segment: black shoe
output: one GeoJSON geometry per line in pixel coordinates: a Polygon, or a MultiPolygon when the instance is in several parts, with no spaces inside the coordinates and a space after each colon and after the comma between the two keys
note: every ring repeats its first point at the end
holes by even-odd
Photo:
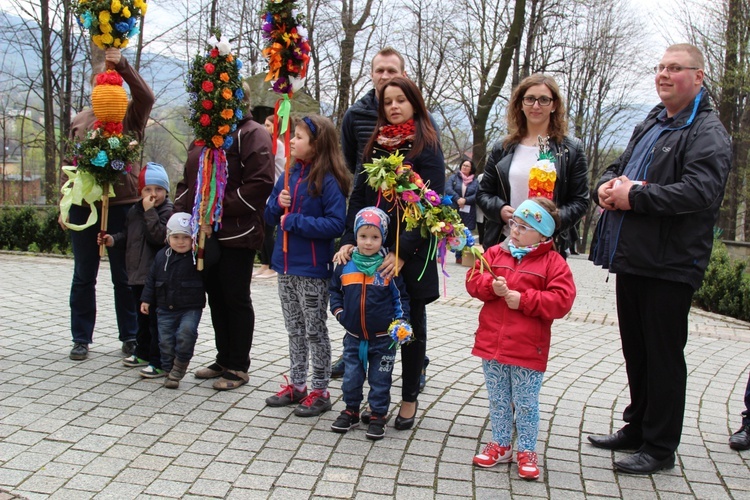
{"type": "Polygon", "coordinates": [[[654,473],[664,469],[670,469],[674,467],[675,463],[675,455],[673,454],[666,458],[661,460],[655,458],[643,451],[639,451],[621,460],[614,462],[614,466],[617,471],[632,474],[637,474],[642,475],[654,473]]]}
{"type": "Polygon", "coordinates": [[[136,341],[132,340],[133,341],[126,341],[122,343],[121,352],[127,356],[133,355],[136,347],[136,341]]]}
{"type": "Polygon", "coordinates": [[[365,424],[369,424],[372,414],[371,410],[367,406],[366,409],[361,412],[360,417],[361,421],[365,424]]]}
{"type": "Polygon", "coordinates": [[[413,416],[409,418],[405,418],[398,414],[396,418],[394,423],[394,427],[398,430],[407,430],[412,428],[414,424],[417,413],[418,407],[418,401],[415,401],[415,407],[413,416]]]}
{"type": "Polygon", "coordinates": [[[425,357],[423,367],[423,369],[420,375],[419,382],[419,390],[420,394],[424,390],[426,383],[426,369],[429,365],[430,361],[428,357],[425,357]]]}
{"type": "Polygon", "coordinates": [[[74,346],[70,352],[69,357],[72,360],[84,360],[87,358],[89,349],[87,344],[83,343],[75,343],[74,346]]]}
{"type": "Polygon", "coordinates": [[[738,450],[746,450],[750,449],[750,425],[743,425],[740,429],[731,436],[729,440],[729,445],[731,449],[738,450]]]}
{"type": "Polygon", "coordinates": [[[630,437],[625,434],[623,430],[619,430],[614,433],[609,435],[589,435],[588,440],[596,447],[609,450],[638,450],[642,444],[642,440],[630,437]]]}
{"type": "Polygon", "coordinates": [[[366,433],[366,437],[371,440],[379,440],[383,438],[385,434],[386,420],[385,418],[377,415],[371,415],[370,422],[366,433]]]}
{"type": "Polygon", "coordinates": [[[339,433],[345,433],[352,428],[358,426],[360,421],[360,417],[358,413],[347,410],[343,410],[337,418],[331,425],[331,431],[339,433]]]}
{"type": "Polygon", "coordinates": [[[344,363],[343,356],[342,356],[332,364],[331,374],[330,377],[335,379],[336,378],[340,378],[344,376],[345,367],[344,363]]]}

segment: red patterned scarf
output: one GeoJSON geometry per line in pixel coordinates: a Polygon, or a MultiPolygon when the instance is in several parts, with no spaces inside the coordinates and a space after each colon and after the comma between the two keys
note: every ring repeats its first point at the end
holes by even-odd
{"type": "Polygon", "coordinates": [[[377,143],[388,151],[394,151],[408,141],[413,141],[415,136],[415,123],[413,119],[409,119],[408,121],[398,125],[388,125],[382,126],[379,130],[379,134],[377,138],[377,143]]]}

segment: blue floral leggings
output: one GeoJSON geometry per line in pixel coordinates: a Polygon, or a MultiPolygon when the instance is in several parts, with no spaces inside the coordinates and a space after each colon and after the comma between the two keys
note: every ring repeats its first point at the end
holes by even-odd
{"type": "Polygon", "coordinates": [[[544,373],[526,368],[499,363],[493,360],[489,361],[483,360],[483,368],[489,397],[490,417],[492,428],[492,440],[505,447],[511,447],[513,420],[515,407],[515,420],[517,435],[517,444],[516,449],[520,451],[535,451],[539,427],[539,395],[544,373]]]}

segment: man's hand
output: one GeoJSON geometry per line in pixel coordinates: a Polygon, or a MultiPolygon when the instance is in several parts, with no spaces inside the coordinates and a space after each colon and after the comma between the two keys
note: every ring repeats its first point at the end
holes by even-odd
{"type": "Polygon", "coordinates": [[[333,257],[333,262],[338,265],[343,265],[347,263],[351,259],[351,255],[354,249],[354,245],[346,244],[341,246],[339,250],[333,257]]]}
{"type": "Polygon", "coordinates": [[[106,49],[105,54],[105,62],[112,62],[116,66],[120,62],[121,58],[121,52],[119,48],[109,47],[111,48],[106,49]]]}
{"type": "Polygon", "coordinates": [[[620,176],[601,185],[597,192],[599,197],[600,206],[606,210],[629,210],[632,208],[629,201],[629,192],[634,184],[625,176],[620,176]]]}
{"type": "Polygon", "coordinates": [[[389,279],[396,275],[397,270],[401,270],[405,262],[402,258],[396,258],[395,253],[391,252],[387,254],[382,263],[379,267],[378,270],[384,278],[389,279]]]}
{"type": "Polygon", "coordinates": [[[148,315],[149,313],[149,304],[144,302],[142,302],[140,306],[140,312],[145,315],[148,315]]]}

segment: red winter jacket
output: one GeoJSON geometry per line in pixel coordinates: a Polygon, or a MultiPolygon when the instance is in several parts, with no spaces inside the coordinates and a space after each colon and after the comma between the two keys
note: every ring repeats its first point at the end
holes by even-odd
{"type": "Polygon", "coordinates": [[[527,254],[520,262],[512,257],[505,244],[496,245],[488,249],[484,255],[495,275],[506,277],[508,288],[522,293],[518,310],[511,310],[504,300],[493,293],[492,284],[493,278],[489,272],[479,273],[480,262],[476,262],[475,267],[467,272],[466,287],[470,295],[485,302],[479,317],[479,326],[475,334],[475,343],[472,353],[485,360],[495,360],[501,363],[542,371],[546,370],[551,340],[551,326],[554,319],[562,318],[571,310],[576,294],[576,289],[572,274],[566,261],[555,251],[551,251],[552,241],[527,254]]]}

